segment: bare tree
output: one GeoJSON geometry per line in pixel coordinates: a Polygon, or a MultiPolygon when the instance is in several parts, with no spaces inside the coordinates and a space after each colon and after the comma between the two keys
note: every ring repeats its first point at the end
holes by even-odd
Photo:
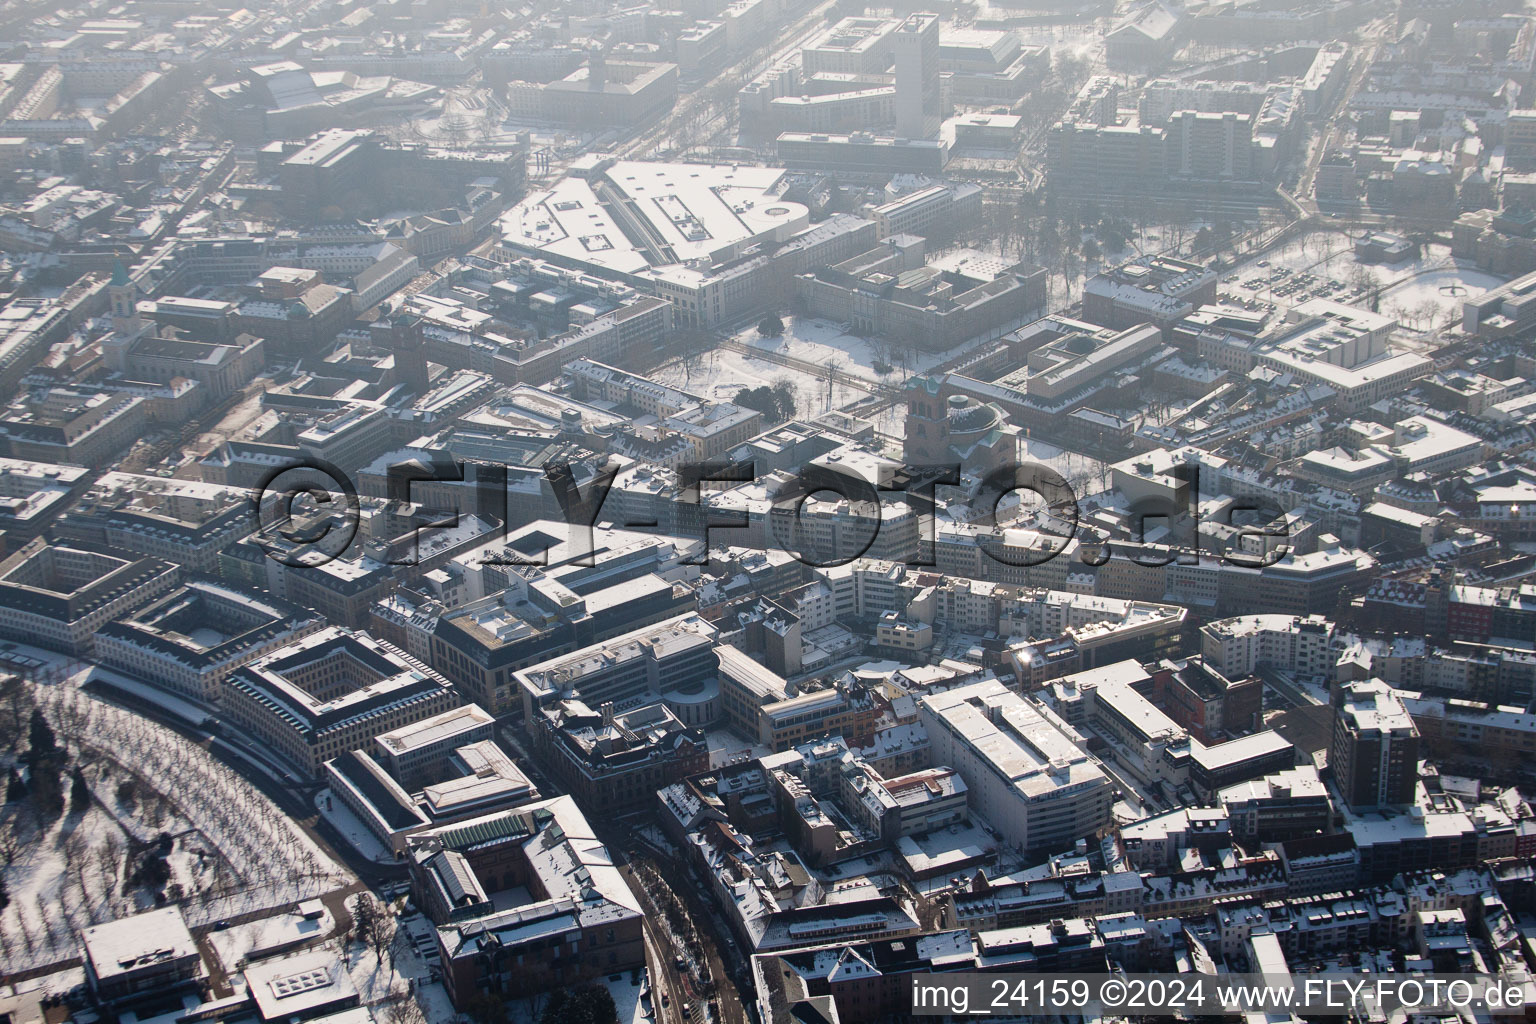
{"type": "Polygon", "coordinates": [[[1427,297],[1414,308],[1415,321],[1423,325],[1422,329],[1433,329],[1441,310],[1440,304],[1433,298],[1427,297]]]}
{"type": "Polygon", "coordinates": [[[65,870],[78,892],[79,899],[82,906],[88,905],[89,901],[85,875],[86,869],[90,861],[89,857],[91,844],[83,830],[76,827],[64,844],[65,870]]]}
{"type": "Polygon", "coordinates": [[[1373,272],[1361,265],[1356,265],[1350,275],[1348,284],[1360,294],[1359,301],[1373,311],[1378,311],[1381,297],[1381,286],[1373,272]]]}
{"type": "Polygon", "coordinates": [[[109,896],[116,892],[123,855],[123,845],[116,832],[109,832],[101,844],[96,850],[98,869],[103,880],[103,887],[109,896]]]}
{"type": "Polygon", "coordinates": [[[0,749],[13,750],[23,734],[23,730],[30,714],[32,704],[28,689],[19,679],[14,678],[0,686],[0,749]]]}
{"type": "Polygon", "coordinates": [[[363,892],[358,896],[353,909],[355,938],[369,946],[375,953],[376,961],[382,963],[384,952],[390,949],[394,935],[394,923],[392,918],[371,893],[363,892]]]}
{"type": "Polygon", "coordinates": [[[1068,250],[1062,254],[1061,263],[1064,282],[1066,299],[1069,304],[1073,301],[1073,291],[1082,268],[1081,257],[1075,252],[1068,250]]]}
{"type": "Polygon", "coordinates": [[[383,1013],[385,1024],[427,1024],[427,1017],[416,999],[409,993],[394,998],[385,1005],[383,1013]]]}
{"type": "Polygon", "coordinates": [[[50,947],[53,943],[54,922],[56,915],[53,903],[44,892],[38,892],[35,897],[35,904],[38,914],[38,918],[43,927],[45,941],[50,947]]]}
{"type": "Polygon", "coordinates": [[[32,954],[36,947],[36,940],[28,923],[26,915],[22,913],[18,906],[17,911],[17,917],[23,944],[28,954],[32,954]]]}
{"type": "Polygon", "coordinates": [[[21,849],[21,842],[16,830],[16,824],[11,821],[0,823],[0,858],[7,867],[13,864],[21,849]]]}

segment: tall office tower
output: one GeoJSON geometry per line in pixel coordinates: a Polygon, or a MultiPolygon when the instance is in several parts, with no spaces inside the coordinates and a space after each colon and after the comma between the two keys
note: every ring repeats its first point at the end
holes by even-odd
{"type": "Polygon", "coordinates": [[[889,38],[895,66],[895,102],[897,135],[909,138],[927,138],[938,132],[941,116],[941,98],[939,68],[939,16],[931,13],[918,13],[907,17],[889,38]]]}
{"type": "Polygon", "coordinates": [[[1210,113],[1188,110],[1173,113],[1168,123],[1169,174],[1201,180],[1247,180],[1253,177],[1253,119],[1236,112],[1210,113]]]}
{"type": "Polygon", "coordinates": [[[1352,809],[1359,810],[1392,805],[1408,805],[1414,802],[1420,735],[1401,699],[1381,680],[1346,684],[1340,696],[1342,701],[1337,708],[1329,760],[1338,788],[1352,809]]]}

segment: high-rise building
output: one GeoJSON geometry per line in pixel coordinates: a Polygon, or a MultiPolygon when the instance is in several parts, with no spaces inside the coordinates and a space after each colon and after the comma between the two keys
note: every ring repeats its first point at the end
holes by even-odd
{"type": "Polygon", "coordinates": [[[1383,806],[1413,804],[1421,735],[1400,698],[1381,679],[1347,684],[1342,691],[1336,713],[1329,761],[1339,790],[1352,809],[1359,810],[1383,806]]]}
{"type": "Polygon", "coordinates": [[[1168,119],[1167,135],[1169,150],[1167,161],[1170,175],[1205,181],[1248,180],[1254,177],[1253,156],[1253,121],[1242,114],[1230,111],[1214,113],[1183,109],[1168,119]]]}
{"type": "Polygon", "coordinates": [[[897,136],[912,138],[926,138],[937,133],[942,114],[939,72],[939,16],[931,13],[917,13],[906,18],[889,38],[894,59],[897,136]]]}

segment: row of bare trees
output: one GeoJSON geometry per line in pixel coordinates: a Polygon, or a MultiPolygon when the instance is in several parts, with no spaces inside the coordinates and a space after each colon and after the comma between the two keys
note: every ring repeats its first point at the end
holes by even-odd
{"type": "Polygon", "coordinates": [[[270,800],[201,747],[170,730],[123,709],[92,698],[66,681],[55,685],[25,684],[23,693],[0,693],[0,732],[18,735],[24,718],[36,707],[70,752],[102,811],[116,821],[116,828],[82,828],[82,807],[58,821],[32,820],[12,803],[0,819],[0,854],[11,889],[28,889],[0,918],[0,958],[9,963],[44,963],[73,954],[78,930],[132,913],[133,848],[163,842],[156,889],[172,880],[162,866],[172,827],[182,834],[183,847],[197,850],[191,877],[178,879],[164,890],[163,898],[180,902],[191,924],[268,909],[335,890],[348,880],[270,800]],[[56,872],[56,882],[46,883],[40,873],[56,872]]]}

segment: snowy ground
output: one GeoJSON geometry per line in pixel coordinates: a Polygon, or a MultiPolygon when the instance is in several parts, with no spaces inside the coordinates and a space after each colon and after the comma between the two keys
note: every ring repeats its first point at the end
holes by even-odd
{"type": "Polygon", "coordinates": [[[736,341],[822,365],[835,365],[840,371],[873,382],[895,384],[914,372],[920,373],[966,350],[968,346],[963,345],[942,353],[930,353],[912,350],[845,332],[840,325],[822,318],[784,316],[785,334],[779,337],[761,337],[754,326],[732,335],[736,341]],[[890,372],[882,373],[875,368],[877,361],[888,364],[890,372]]]}
{"type": "Polygon", "coordinates": [[[1021,460],[1047,465],[1071,483],[1079,499],[1103,488],[1100,479],[1105,470],[1105,464],[1098,459],[1060,448],[1047,442],[1031,438],[1024,438],[1021,444],[1021,460]]]}
{"type": "Polygon", "coordinates": [[[1349,233],[1342,231],[1315,231],[1224,272],[1221,290],[1234,296],[1290,305],[1318,296],[1346,303],[1362,302],[1367,294],[1360,286],[1371,280],[1380,288],[1380,310],[1415,331],[1444,326],[1459,314],[1462,302],[1504,282],[1504,278],[1479,271],[1452,258],[1448,246],[1427,245],[1418,258],[1395,265],[1363,265],[1356,262],[1349,233]]]}
{"type": "Polygon", "coordinates": [[[867,397],[869,392],[842,382],[832,386],[830,403],[827,383],[808,373],[735,352],[715,349],[693,360],[672,362],[648,375],[660,383],[683,388],[710,399],[728,401],[742,390],[770,385],[780,380],[788,380],[795,389],[798,416],[819,415],[867,397]]]}
{"type": "Polygon", "coordinates": [[[1395,308],[1410,312],[1432,302],[1439,306],[1434,326],[1444,326],[1447,320],[1459,316],[1461,303],[1504,283],[1504,278],[1459,265],[1446,254],[1439,269],[1418,268],[1411,277],[1405,277],[1387,285],[1383,295],[1383,310],[1390,312],[1395,308]]]}
{"type": "MultiPolygon", "coordinates": [[[[740,391],[787,381],[794,387],[798,417],[812,417],[868,399],[882,385],[889,388],[990,342],[990,338],[976,339],[943,352],[929,353],[848,333],[839,325],[823,318],[784,316],[784,336],[761,337],[754,324],[731,335],[732,342],[765,352],[765,357],[719,348],[692,358],[674,360],[650,374],[659,382],[685,389],[715,401],[731,401],[740,391]],[[834,368],[840,377],[832,386],[809,368],[834,368]],[[773,356],[789,359],[801,365],[788,365],[775,361],[773,356]]],[[[872,417],[877,430],[895,439],[903,436],[903,409],[892,407],[872,417]]]]}
{"type": "Polygon", "coordinates": [[[151,890],[128,881],[134,869],[148,853],[132,837],[147,832],[153,836],[158,827],[183,834],[166,860],[171,873],[165,891],[202,897],[223,880],[215,856],[206,855],[207,842],[194,832],[183,832],[184,823],[163,798],[145,791],[135,805],[137,815],[122,811],[123,825],[116,820],[112,791],[118,779],[87,769],[94,790],[106,799],[79,815],[67,814],[37,830],[22,818],[29,813],[21,810],[12,824],[20,844],[13,860],[4,870],[4,880],[13,902],[0,919],[0,952],[7,964],[47,963],[72,953],[73,929],[153,909],[155,902],[151,890]],[[149,826],[151,820],[160,820],[161,826],[149,826]]]}
{"type": "Polygon", "coordinates": [[[878,432],[894,439],[904,439],[906,408],[904,404],[898,403],[881,410],[878,414],[868,418],[878,432]]]}
{"type": "Polygon", "coordinates": [[[3,874],[13,902],[0,917],[0,946],[8,966],[42,965],[76,955],[78,929],[139,910],[119,853],[110,850],[115,841],[127,855],[130,836],[145,841],[165,831],[174,837],[166,896],[179,902],[191,926],[275,908],[328,893],[353,881],[350,875],[326,856],[293,821],[243,778],[182,735],[79,689],[93,671],[60,655],[24,647],[21,651],[49,665],[27,689],[75,763],[82,764],[97,802],[89,812],[45,824],[40,835],[19,807],[4,820],[25,842],[3,874]],[[128,780],[135,786],[133,801],[118,798],[118,786],[128,780]],[[75,833],[92,837],[90,848],[70,850],[75,833]]]}
{"type": "Polygon", "coordinates": [[[88,691],[99,689],[109,701],[113,690],[150,700],[162,710],[194,726],[199,726],[210,717],[211,711],[158,687],[116,673],[98,666],[91,669],[77,680],[76,686],[88,691]]]}
{"type": "MultiPolygon", "coordinates": [[[[188,725],[202,732],[218,717],[214,708],[184,698],[164,689],[95,665],[76,679],[77,688],[100,697],[111,704],[119,700],[116,691],[150,702],[161,711],[180,719],[188,725]]],[[[292,766],[280,762],[277,755],[267,748],[252,744],[239,742],[240,737],[229,738],[213,737],[212,746],[225,747],[239,754],[244,762],[259,770],[276,784],[288,784],[293,779],[289,773],[292,766]]]]}
{"type": "MultiPolygon", "coordinates": [[[[431,112],[390,131],[404,138],[444,145],[481,144],[510,144],[525,129],[531,135],[531,154],[549,153],[551,170],[558,170],[562,162],[593,148],[600,149],[614,141],[615,132],[611,130],[600,133],[574,131],[564,125],[512,116],[502,117],[505,112],[498,104],[491,103],[491,91],[481,88],[455,88],[431,112]]],[[[540,159],[530,159],[528,169],[530,178],[536,180],[543,176],[540,159]]]]}
{"type": "Polygon", "coordinates": [[[361,822],[350,809],[334,797],[329,787],[315,794],[316,810],[349,841],[356,850],[369,859],[378,863],[392,864],[397,862],[394,854],[381,843],[377,836],[361,822]]]}
{"type": "MultiPolygon", "coordinates": [[[[1097,19],[1086,24],[1044,25],[1025,23],[1014,26],[1028,44],[1042,44],[1050,46],[1053,57],[1064,54],[1090,60],[1102,60],[1104,49],[1103,34],[1108,24],[1108,19],[1097,19]]],[[[993,20],[1002,22],[1027,20],[1020,17],[1020,9],[1011,6],[983,4],[977,13],[977,20],[984,23],[993,20]]]]}

